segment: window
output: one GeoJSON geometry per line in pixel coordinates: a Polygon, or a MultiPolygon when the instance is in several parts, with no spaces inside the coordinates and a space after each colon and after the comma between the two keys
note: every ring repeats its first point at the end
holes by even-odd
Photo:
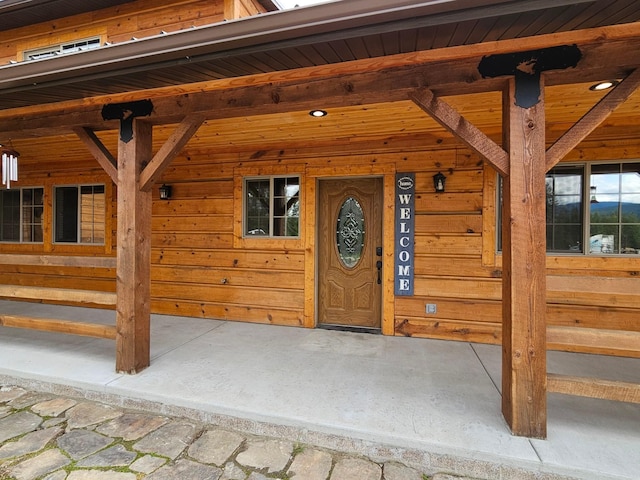
{"type": "Polygon", "coordinates": [[[0,190],[0,241],[9,242],[17,242],[32,243],[43,242],[42,215],[43,217],[43,188],[19,188],[21,189],[0,190]]]}
{"type": "Polygon", "coordinates": [[[101,244],[105,243],[105,185],[83,185],[81,186],[65,186],[55,187],[54,194],[54,236],[55,242],[66,243],[101,244]]]}
{"type": "Polygon", "coordinates": [[[299,237],[300,208],[300,178],[296,176],[279,177],[275,176],[245,179],[244,186],[244,237],[299,237]]]}
{"type": "MultiPolygon", "coordinates": [[[[546,230],[547,252],[558,253],[601,254],[640,254],[640,162],[571,165],[560,165],[549,171],[546,177],[546,230]]],[[[498,226],[498,233],[501,233],[501,202],[499,197],[498,226]]],[[[501,250],[501,238],[498,234],[498,250],[501,250]]],[[[500,195],[501,181],[498,190],[500,195]]]]}
{"type": "Polygon", "coordinates": [[[592,165],[589,186],[590,191],[589,214],[590,231],[589,236],[589,253],[628,253],[635,254],[640,253],[640,163],[626,163],[624,164],[614,164],[592,165]]]}
{"type": "Polygon", "coordinates": [[[573,251],[578,252],[582,251],[583,223],[583,201],[582,201],[584,170],[583,166],[561,166],[553,169],[546,175],[546,232],[547,252],[568,252],[573,251]]]}
{"type": "Polygon", "coordinates": [[[36,49],[24,52],[24,60],[38,60],[64,54],[87,50],[97,48],[100,46],[100,37],[91,37],[93,38],[84,39],[61,44],[49,46],[44,48],[36,49]]]}

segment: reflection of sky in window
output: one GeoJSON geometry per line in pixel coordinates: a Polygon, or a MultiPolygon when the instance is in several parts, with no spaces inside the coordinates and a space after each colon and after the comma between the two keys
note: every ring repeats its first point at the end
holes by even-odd
{"type": "Polygon", "coordinates": [[[286,188],[286,196],[287,198],[291,198],[297,195],[298,195],[299,189],[299,185],[295,184],[297,185],[287,185],[286,188]]]}
{"type": "Polygon", "coordinates": [[[590,187],[596,186],[595,196],[599,202],[616,202],[620,201],[620,193],[625,194],[623,201],[629,203],[640,203],[640,164],[633,164],[622,168],[627,171],[622,173],[612,173],[594,174],[591,176],[590,187]],[[629,171],[634,169],[636,171],[629,171]]]}
{"type": "Polygon", "coordinates": [[[564,176],[557,176],[555,179],[555,191],[556,195],[567,195],[571,194],[575,195],[581,193],[581,177],[574,175],[568,176],[562,175],[564,176]]]}
{"type": "Polygon", "coordinates": [[[581,201],[582,185],[582,176],[573,174],[560,174],[554,176],[554,202],[558,205],[564,205],[578,203],[581,201]]]}

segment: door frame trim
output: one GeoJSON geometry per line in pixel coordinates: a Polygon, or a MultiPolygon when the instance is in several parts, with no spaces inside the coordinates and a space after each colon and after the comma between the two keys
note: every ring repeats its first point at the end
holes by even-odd
{"type": "Polygon", "coordinates": [[[308,227],[305,232],[305,287],[304,326],[310,328],[316,328],[318,324],[318,252],[316,247],[318,240],[317,224],[318,212],[318,200],[319,182],[323,180],[346,179],[353,180],[377,177],[382,179],[382,206],[383,264],[382,282],[381,331],[383,335],[395,335],[395,305],[393,263],[394,246],[393,237],[389,232],[394,232],[395,205],[394,198],[394,191],[396,167],[394,163],[376,164],[370,163],[351,167],[348,175],[332,175],[334,168],[307,166],[305,178],[305,197],[307,199],[304,211],[308,227]]]}

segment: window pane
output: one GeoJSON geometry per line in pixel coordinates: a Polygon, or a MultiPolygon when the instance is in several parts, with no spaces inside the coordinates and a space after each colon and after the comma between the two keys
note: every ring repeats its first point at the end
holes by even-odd
{"type": "Polygon", "coordinates": [[[104,243],[105,207],[104,185],[97,185],[95,186],[81,186],[81,208],[80,221],[81,243],[104,243]]]}
{"type": "MultiPolygon", "coordinates": [[[[551,216],[551,222],[556,223],[568,223],[579,224],[581,223],[582,213],[581,195],[568,195],[564,196],[555,196],[551,208],[553,212],[551,216]]],[[[547,214],[547,218],[549,218],[549,214],[547,214]]]]}
{"type": "Polygon", "coordinates": [[[245,223],[245,235],[269,236],[270,194],[270,180],[247,180],[245,184],[245,210],[246,214],[245,223]]]}
{"type": "Polygon", "coordinates": [[[582,245],[583,229],[583,168],[579,166],[562,166],[553,168],[546,176],[547,234],[547,251],[556,252],[565,252],[578,253],[583,251],[582,245]]]}
{"type": "Polygon", "coordinates": [[[619,237],[618,234],[618,225],[592,225],[590,235],[590,247],[589,252],[596,254],[610,254],[619,252],[616,242],[619,237]]]}
{"type": "Polygon", "coordinates": [[[31,227],[31,238],[28,240],[25,239],[25,241],[38,242],[43,242],[43,230],[42,226],[43,210],[43,206],[35,207],[34,208],[33,216],[34,220],[33,224],[31,227]]]}
{"type": "Polygon", "coordinates": [[[20,242],[20,190],[0,190],[0,241],[20,242]]]}
{"type": "Polygon", "coordinates": [[[591,178],[590,187],[596,187],[596,194],[617,193],[620,191],[620,164],[603,164],[601,165],[593,165],[591,169],[591,178]]]}
{"type": "Polygon", "coordinates": [[[591,252],[606,254],[617,253],[632,254],[638,252],[638,241],[636,232],[640,229],[640,163],[629,163],[627,164],[612,164],[593,166],[591,180],[592,199],[590,203],[591,239],[591,252]]]}
{"type": "Polygon", "coordinates": [[[640,254],[640,223],[635,225],[622,225],[621,230],[621,246],[620,253],[627,254],[640,254]]]}
{"type": "Polygon", "coordinates": [[[274,219],[273,217],[274,228],[272,234],[274,236],[298,236],[299,228],[298,229],[299,209],[299,181],[298,177],[287,177],[285,178],[274,178],[273,184],[274,188],[274,219]]]}
{"type": "Polygon", "coordinates": [[[365,224],[364,212],[356,198],[348,197],[343,203],[339,212],[336,227],[336,241],[339,257],[341,261],[346,268],[352,268],[356,266],[360,260],[364,246],[365,224]]]}
{"type": "Polygon", "coordinates": [[[622,164],[621,193],[621,221],[622,219],[621,234],[620,253],[631,254],[636,254],[640,253],[640,163],[622,164]]]}
{"type": "Polygon", "coordinates": [[[269,177],[258,179],[245,180],[244,219],[244,236],[260,236],[283,237],[299,235],[300,200],[300,186],[299,177],[269,177]]]}
{"type": "Polygon", "coordinates": [[[54,226],[56,242],[65,242],[78,243],[78,187],[55,187],[55,222],[54,226]]]}
{"type": "Polygon", "coordinates": [[[34,188],[32,189],[23,189],[23,236],[22,241],[27,242],[43,242],[42,227],[43,205],[43,188],[34,188]],[[28,203],[24,200],[28,198],[28,203]]]}
{"type": "Polygon", "coordinates": [[[547,251],[578,253],[582,251],[582,236],[583,234],[581,225],[560,225],[556,224],[547,226],[547,251]]]}
{"type": "Polygon", "coordinates": [[[619,223],[620,219],[620,196],[617,194],[606,194],[597,196],[598,200],[590,202],[590,220],[592,224],[597,223],[619,223]]]}
{"type": "Polygon", "coordinates": [[[640,193],[640,163],[629,163],[622,165],[622,193],[640,193]]]}

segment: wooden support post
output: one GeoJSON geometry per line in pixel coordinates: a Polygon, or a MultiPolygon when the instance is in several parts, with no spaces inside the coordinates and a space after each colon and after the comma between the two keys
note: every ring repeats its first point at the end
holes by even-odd
{"type": "Polygon", "coordinates": [[[138,372],[150,365],[150,293],[151,229],[152,194],[150,190],[144,191],[140,190],[140,175],[144,167],[152,159],[152,125],[133,118],[133,137],[128,141],[119,139],[118,158],[118,191],[117,200],[118,210],[117,227],[116,330],[116,371],[133,374],[138,372]]]}
{"type": "MultiPolygon", "coordinates": [[[[509,174],[505,179],[503,186],[503,327],[502,405],[503,414],[514,435],[546,439],[546,323],[545,319],[546,299],[546,266],[545,175],[546,171],[544,93],[537,104],[529,108],[522,108],[515,104],[516,79],[511,78],[504,96],[503,117],[505,142],[510,158],[509,174]]],[[[539,91],[544,92],[542,77],[539,91]]]]}

